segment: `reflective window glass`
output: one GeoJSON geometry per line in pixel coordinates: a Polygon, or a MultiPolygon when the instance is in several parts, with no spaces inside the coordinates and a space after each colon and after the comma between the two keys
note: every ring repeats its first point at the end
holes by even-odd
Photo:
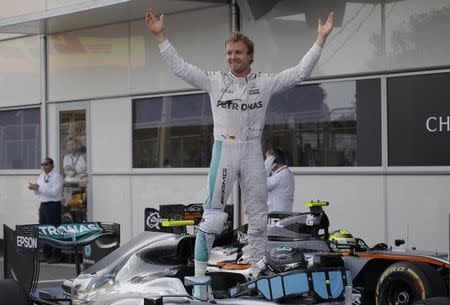
{"type": "Polygon", "coordinates": [[[388,78],[387,84],[388,100],[388,157],[390,166],[450,166],[450,144],[449,140],[450,130],[450,107],[449,103],[450,97],[450,73],[441,73],[437,74],[414,75],[388,78]]]}
{"type": "Polygon", "coordinates": [[[263,138],[264,146],[281,146],[287,153],[289,166],[381,166],[381,142],[380,79],[374,79],[370,80],[359,80],[324,83],[298,86],[286,93],[273,97],[266,116],[266,125],[263,138]]]}
{"type": "MultiPolygon", "coordinates": [[[[272,98],[266,117],[266,125],[262,140],[264,145],[281,146],[287,153],[290,166],[381,166],[380,79],[371,80],[357,80],[298,86],[286,93],[272,98]]],[[[185,167],[209,167],[213,138],[212,116],[208,94],[194,94],[134,100],[133,105],[133,168],[185,167]]]]}
{"type": "MultiPolygon", "coordinates": [[[[326,1],[308,0],[284,0],[282,1],[244,1],[249,4],[241,8],[241,30],[255,42],[255,62],[252,70],[276,73],[281,70],[296,65],[303,56],[312,46],[317,36],[317,27],[318,17],[325,21],[332,10],[335,14],[335,26],[322,50],[321,57],[313,72],[314,76],[321,76],[356,74],[385,70],[384,53],[384,41],[382,19],[382,1],[359,1],[337,0],[326,1]]],[[[398,13],[391,15],[391,19],[396,19],[398,13]]],[[[418,2],[416,1],[402,1],[406,2],[418,2]]]]}
{"type": "Polygon", "coordinates": [[[212,116],[208,94],[191,94],[193,95],[169,96],[137,100],[133,101],[133,168],[172,167],[208,167],[211,155],[210,151],[213,143],[212,116]]]}
{"type": "Polygon", "coordinates": [[[0,113],[0,169],[35,169],[40,168],[41,139],[40,126],[40,108],[33,108],[31,109],[25,109],[2,111],[0,113]]]}
{"type": "Polygon", "coordinates": [[[87,192],[89,177],[88,172],[87,155],[86,130],[86,110],[72,110],[60,111],[60,147],[61,173],[64,178],[64,195],[62,211],[62,223],[82,222],[87,220],[87,205],[88,203],[87,192]]]}

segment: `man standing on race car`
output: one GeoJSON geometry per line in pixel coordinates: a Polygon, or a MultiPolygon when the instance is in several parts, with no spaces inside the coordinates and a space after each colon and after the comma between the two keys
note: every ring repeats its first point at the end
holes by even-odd
{"type": "Polygon", "coordinates": [[[320,56],[321,50],[334,24],[334,12],[330,13],[325,24],[319,19],[317,40],[311,49],[296,66],[276,74],[253,73],[250,68],[254,55],[254,44],[248,37],[238,32],[233,32],[225,42],[226,56],[230,71],[228,73],[204,71],[197,67],[185,62],[167,39],[164,30],[164,16],[156,17],[153,11],[150,7],[146,14],[146,24],[157,40],[163,59],[174,74],[188,83],[209,93],[214,123],[214,143],[209,173],[209,194],[204,204],[204,212],[197,236],[194,255],[196,276],[204,276],[211,249],[215,236],[223,231],[227,216],[223,211],[235,180],[239,176],[245,204],[245,212],[248,218],[249,226],[248,232],[251,261],[253,266],[266,252],[267,230],[267,194],[266,177],[261,145],[261,137],[265,122],[266,110],[272,95],[296,86],[310,75],[320,56]]]}

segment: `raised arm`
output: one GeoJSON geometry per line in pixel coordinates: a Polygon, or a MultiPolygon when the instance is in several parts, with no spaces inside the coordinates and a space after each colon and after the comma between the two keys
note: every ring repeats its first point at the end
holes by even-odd
{"type": "Polygon", "coordinates": [[[154,12],[152,8],[148,8],[146,11],[146,23],[147,27],[154,35],[156,40],[160,43],[164,42],[167,39],[164,32],[164,17],[163,13],[158,19],[154,14],[154,12]]]}
{"type": "Polygon", "coordinates": [[[328,36],[331,32],[334,26],[334,12],[331,12],[329,15],[325,24],[323,24],[321,19],[319,17],[318,22],[318,36],[316,42],[317,46],[323,47],[324,44],[328,36]]]}
{"type": "Polygon", "coordinates": [[[273,94],[290,88],[301,83],[302,81],[310,76],[316,64],[320,57],[321,50],[328,36],[331,32],[334,26],[334,12],[331,12],[329,15],[325,24],[323,24],[321,19],[318,20],[318,36],[313,46],[303,58],[298,65],[273,75],[273,94]]]}
{"type": "Polygon", "coordinates": [[[146,24],[148,29],[153,33],[156,40],[159,44],[159,46],[163,59],[173,73],[188,83],[198,88],[209,91],[210,87],[210,81],[209,76],[212,74],[201,69],[184,61],[168,40],[164,32],[164,15],[161,15],[158,19],[154,14],[153,10],[150,7],[146,12],[146,24]]]}

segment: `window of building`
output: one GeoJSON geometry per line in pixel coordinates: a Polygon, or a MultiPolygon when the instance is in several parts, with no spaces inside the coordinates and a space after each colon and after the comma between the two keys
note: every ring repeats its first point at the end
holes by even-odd
{"type": "Polygon", "coordinates": [[[208,167],[211,159],[211,149],[213,142],[212,116],[208,94],[194,94],[190,95],[157,97],[133,101],[133,168],[186,167],[208,167]]]}
{"type": "Polygon", "coordinates": [[[449,139],[450,133],[450,73],[439,73],[437,74],[411,75],[407,76],[391,77],[387,79],[388,105],[388,157],[390,166],[450,166],[450,143],[449,139]]]}
{"type": "Polygon", "coordinates": [[[86,138],[86,109],[78,109],[76,110],[63,110],[59,112],[60,146],[60,162],[61,173],[64,178],[64,203],[61,211],[63,223],[82,222],[87,220],[87,213],[89,176],[88,172],[87,153],[88,152],[86,138]]]}
{"type": "MultiPolygon", "coordinates": [[[[272,98],[266,117],[266,125],[262,140],[264,144],[283,147],[287,152],[290,166],[381,166],[381,116],[380,79],[370,79],[297,86],[288,92],[272,98]]],[[[185,167],[209,167],[213,142],[213,133],[212,116],[208,94],[193,94],[176,96],[159,97],[135,100],[133,104],[133,168],[185,167]]]]}
{"type": "Polygon", "coordinates": [[[374,79],[364,80],[342,81],[298,86],[286,93],[273,97],[266,116],[266,125],[263,138],[265,146],[281,146],[287,153],[290,166],[381,166],[381,116],[380,79],[374,79]]]}
{"type": "Polygon", "coordinates": [[[40,114],[40,108],[32,108],[28,109],[23,109],[0,111],[0,169],[35,169],[40,168],[41,150],[40,114]]]}

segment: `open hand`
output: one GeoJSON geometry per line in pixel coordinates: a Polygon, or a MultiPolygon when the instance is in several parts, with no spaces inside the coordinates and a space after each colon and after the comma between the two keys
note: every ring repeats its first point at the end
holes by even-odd
{"type": "Polygon", "coordinates": [[[318,22],[318,41],[321,46],[324,44],[327,37],[331,32],[334,26],[334,12],[331,12],[328,17],[326,22],[325,25],[319,17],[318,22]]]}
{"type": "Polygon", "coordinates": [[[156,36],[163,34],[164,26],[164,15],[161,15],[158,19],[154,14],[154,12],[152,8],[148,8],[146,11],[146,22],[145,20],[148,29],[156,36]]]}

